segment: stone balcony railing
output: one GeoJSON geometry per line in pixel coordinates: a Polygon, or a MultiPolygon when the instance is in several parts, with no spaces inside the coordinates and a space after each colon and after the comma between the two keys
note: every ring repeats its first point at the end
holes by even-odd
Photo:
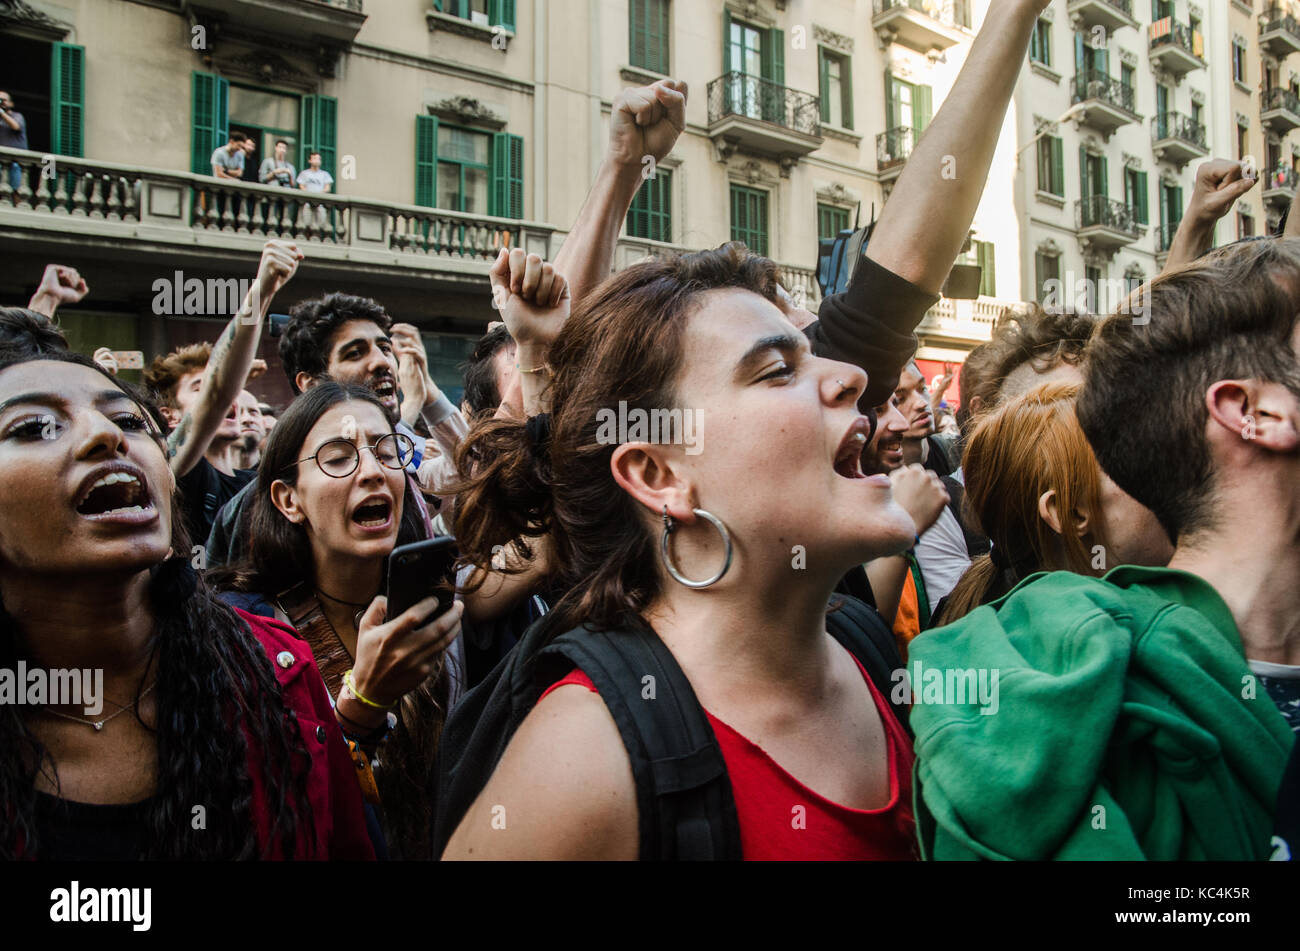
{"type": "Polygon", "coordinates": [[[927,311],[917,329],[917,333],[924,341],[938,339],[950,341],[983,342],[990,340],[997,322],[1008,309],[1024,310],[1026,306],[1022,301],[987,297],[972,299],[955,299],[943,297],[927,311]]]}
{"type": "Polygon", "coordinates": [[[201,246],[224,250],[257,252],[267,239],[280,238],[310,245],[313,258],[343,260],[364,266],[413,268],[482,278],[502,246],[517,247],[549,257],[552,226],[541,223],[469,214],[359,197],[309,193],[301,190],[215,179],[210,176],[0,148],[0,231],[67,232],[121,244],[201,246]],[[15,162],[20,170],[18,189],[11,186],[10,169],[15,162]]]}

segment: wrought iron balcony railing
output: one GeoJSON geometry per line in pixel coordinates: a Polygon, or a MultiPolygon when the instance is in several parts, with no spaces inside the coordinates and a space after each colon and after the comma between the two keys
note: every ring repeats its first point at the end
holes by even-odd
{"type": "Polygon", "coordinates": [[[1127,16],[1132,18],[1132,0],[1100,0],[1106,4],[1120,11],[1127,16]]]}
{"type": "Polygon", "coordinates": [[[710,82],[708,86],[708,118],[710,125],[732,115],[772,122],[791,130],[809,135],[820,135],[820,106],[818,97],[756,76],[732,71],[710,82]]]}
{"type": "Polygon", "coordinates": [[[1261,95],[1261,113],[1277,109],[1283,109],[1295,115],[1300,115],[1300,98],[1287,87],[1274,87],[1264,91],[1261,95]]]}
{"type": "Polygon", "coordinates": [[[878,15],[893,9],[904,7],[923,14],[946,25],[971,28],[971,13],[969,0],[874,0],[874,13],[878,15]]]}
{"type": "Polygon", "coordinates": [[[1135,92],[1133,86],[1098,70],[1088,70],[1075,75],[1072,97],[1072,104],[1083,102],[1089,100],[1098,100],[1135,114],[1135,92]]]}
{"type": "Polygon", "coordinates": [[[1270,7],[1259,16],[1259,33],[1263,34],[1279,30],[1285,31],[1300,39],[1300,24],[1295,17],[1285,10],[1275,7],[1270,7]]]}
{"type": "Polygon", "coordinates": [[[1284,165],[1280,165],[1266,175],[1263,187],[1265,191],[1284,191],[1293,195],[1296,191],[1300,177],[1292,167],[1284,165]]]}
{"type": "Polygon", "coordinates": [[[1104,227],[1126,233],[1135,238],[1141,234],[1142,226],[1137,222],[1135,210],[1123,202],[1100,195],[1086,197],[1076,202],[1076,228],[1104,227]]]}
{"type": "Polygon", "coordinates": [[[1164,46],[1174,46],[1199,59],[1204,60],[1204,42],[1202,32],[1192,30],[1188,24],[1178,22],[1172,17],[1166,17],[1152,23],[1149,29],[1149,49],[1154,51],[1164,46]]]}
{"type": "Polygon", "coordinates": [[[915,129],[911,127],[895,127],[877,135],[876,140],[878,169],[884,169],[905,162],[914,148],[917,137],[915,129]]]}
{"type": "Polygon", "coordinates": [[[1152,137],[1153,141],[1175,138],[1193,145],[1202,150],[1208,150],[1205,126],[1186,115],[1178,112],[1168,112],[1154,117],[1152,121],[1152,137]]]}

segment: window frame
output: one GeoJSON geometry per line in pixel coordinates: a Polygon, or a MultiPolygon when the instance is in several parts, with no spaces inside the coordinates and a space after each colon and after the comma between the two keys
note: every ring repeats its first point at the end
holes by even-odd
{"type": "Polygon", "coordinates": [[[742,185],[732,182],[730,186],[729,193],[730,199],[729,222],[731,239],[743,242],[750,250],[764,257],[770,256],[770,206],[771,192],[742,185]],[[749,226],[742,228],[737,221],[736,211],[738,198],[752,199],[761,204],[762,218],[762,227],[761,231],[749,226]],[[751,235],[760,238],[758,245],[749,239],[751,235]]]}
{"type": "Polygon", "coordinates": [[[672,239],[672,191],[673,177],[671,169],[657,167],[655,175],[643,181],[629,209],[626,221],[627,237],[671,243],[672,239]],[[653,207],[656,188],[662,207],[658,208],[653,207]]]}
{"type": "Polygon", "coordinates": [[[439,123],[438,147],[434,157],[434,207],[440,210],[455,211],[460,213],[487,216],[491,203],[493,168],[492,156],[493,140],[492,133],[470,127],[439,123]],[[445,207],[437,204],[439,200],[440,166],[444,164],[459,166],[459,193],[463,206],[465,195],[465,166],[481,169],[485,174],[484,210],[470,213],[463,207],[445,207]],[[460,159],[444,158],[442,152],[443,134],[449,131],[459,131],[481,136],[487,141],[488,160],[483,164],[460,159]]]}

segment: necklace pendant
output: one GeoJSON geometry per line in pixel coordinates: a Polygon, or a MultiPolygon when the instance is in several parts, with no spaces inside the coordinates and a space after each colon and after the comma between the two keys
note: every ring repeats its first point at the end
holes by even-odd
{"type": "Polygon", "coordinates": [[[98,721],[93,723],[93,726],[96,731],[101,731],[103,727],[103,721],[98,721]]]}

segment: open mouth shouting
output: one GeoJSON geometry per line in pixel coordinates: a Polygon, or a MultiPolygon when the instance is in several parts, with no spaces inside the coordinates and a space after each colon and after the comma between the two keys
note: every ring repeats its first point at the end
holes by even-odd
{"type": "Polygon", "coordinates": [[[386,374],[369,380],[368,386],[385,405],[390,408],[396,408],[398,403],[397,396],[397,386],[395,381],[390,375],[386,374]]]}
{"type": "Polygon", "coordinates": [[[96,521],[129,524],[146,524],[158,518],[158,513],[148,490],[144,474],[137,468],[124,463],[114,463],[97,469],[84,480],[77,493],[76,510],[82,517],[96,521]]]}
{"type": "Polygon", "coordinates": [[[391,497],[387,495],[375,494],[364,497],[351,513],[351,521],[366,534],[387,534],[394,525],[394,506],[391,497]]]}
{"type": "Polygon", "coordinates": [[[842,440],[834,458],[833,466],[837,474],[848,479],[863,479],[867,477],[861,467],[861,457],[863,450],[867,444],[871,425],[868,417],[860,416],[855,420],[842,440]]]}

